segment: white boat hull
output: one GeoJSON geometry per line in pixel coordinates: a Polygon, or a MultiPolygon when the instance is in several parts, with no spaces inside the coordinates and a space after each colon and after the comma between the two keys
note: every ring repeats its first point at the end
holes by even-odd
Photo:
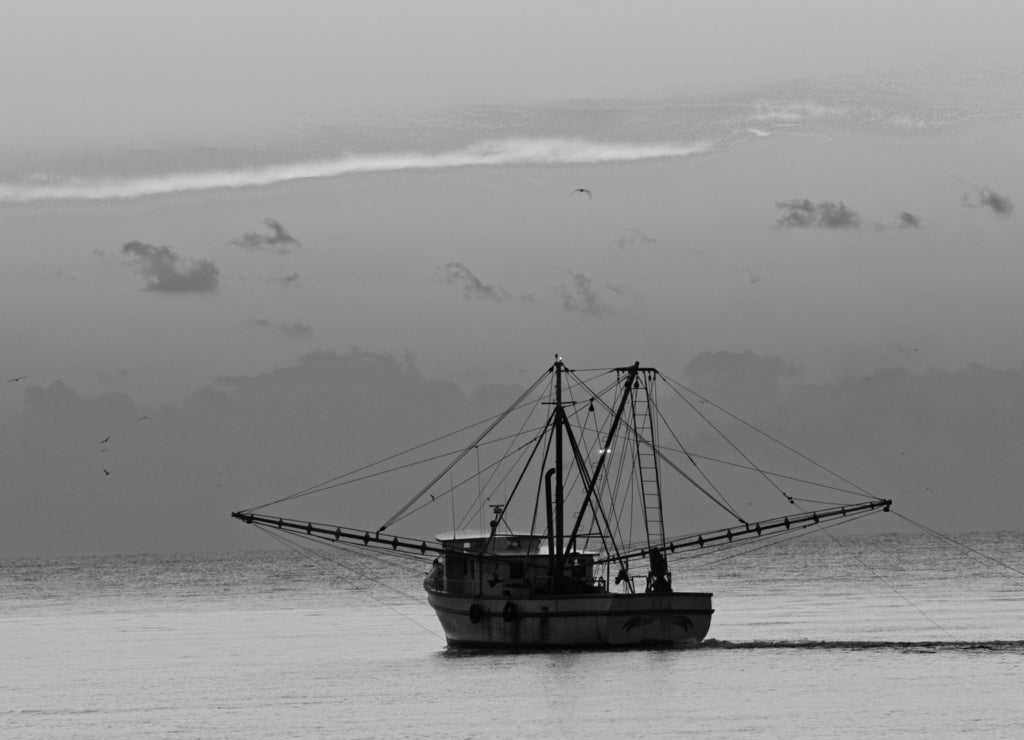
{"type": "Polygon", "coordinates": [[[682,646],[699,644],[708,632],[713,612],[710,593],[581,594],[577,595],[513,597],[450,595],[428,589],[428,601],[435,610],[450,646],[513,649],[653,646],[682,646]]]}

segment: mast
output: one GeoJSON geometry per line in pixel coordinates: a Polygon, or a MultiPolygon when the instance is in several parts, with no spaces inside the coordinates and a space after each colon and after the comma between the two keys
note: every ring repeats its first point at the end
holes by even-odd
{"type": "MultiPolygon", "coordinates": [[[[622,396],[607,434],[603,450],[610,449],[624,411],[629,400],[634,383],[641,368],[638,361],[628,368],[619,368],[618,370],[627,374],[626,380],[622,387],[622,396]]],[[[586,487],[585,494],[569,539],[569,550],[573,549],[587,509],[595,492],[607,455],[601,454],[586,487]]],[[[557,413],[560,415],[564,414],[559,405],[557,413]]],[[[564,567],[564,558],[560,558],[560,562],[564,567]]]]}
{"type": "Polygon", "coordinates": [[[554,424],[555,446],[555,533],[556,559],[559,564],[563,562],[564,544],[563,540],[564,532],[564,480],[563,457],[563,437],[564,413],[562,405],[562,393],[561,378],[564,366],[560,357],[556,355],[556,360],[554,365],[555,375],[555,415],[554,424]]]}

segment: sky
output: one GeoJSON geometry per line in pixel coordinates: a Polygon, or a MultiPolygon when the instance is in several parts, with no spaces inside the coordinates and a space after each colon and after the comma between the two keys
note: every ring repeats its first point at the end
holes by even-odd
{"type": "Polygon", "coordinates": [[[297,3],[183,2],[158,6],[101,1],[10,3],[0,35],[0,241],[0,369],[1,555],[236,549],[266,544],[223,514],[328,476],[428,431],[390,398],[401,398],[436,424],[484,415],[559,353],[590,368],[641,361],[723,392],[897,498],[902,493],[927,522],[952,529],[1018,528],[1024,511],[1012,497],[1017,378],[1024,367],[1022,171],[1024,9],[1014,2],[714,3],[522,3],[500,7],[468,2],[297,3]],[[902,449],[929,440],[911,467],[877,448],[879,437],[902,449]],[[820,433],[825,408],[844,433],[820,433]],[[998,415],[994,434],[975,408],[998,415]],[[950,483],[935,501],[937,468],[950,483]],[[96,446],[106,435],[126,446],[96,446]],[[865,431],[875,416],[884,433],[865,431]]]}
{"type": "Polygon", "coordinates": [[[446,0],[427,5],[409,0],[352,5],[313,1],[290,3],[190,0],[156,6],[123,0],[16,2],[7,3],[0,39],[4,149],[47,155],[54,150],[158,145],[190,139],[219,144],[265,142],[299,129],[331,124],[338,118],[453,105],[528,103],[569,98],[608,97],[655,98],[675,94],[706,93],[846,70],[916,64],[941,56],[1018,55],[1021,10],[1012,0],[990,0],[969,4],[939,0],[870,1],[844,5],[797,0],[766,4],[750,0],[709,3],[643,2],[639,4],[531,1],[502,5],[446,0]]]}

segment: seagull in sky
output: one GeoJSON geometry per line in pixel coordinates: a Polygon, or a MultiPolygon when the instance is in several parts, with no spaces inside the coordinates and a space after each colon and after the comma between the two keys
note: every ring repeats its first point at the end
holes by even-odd
{"type": "Polygon", "coordinates": [[[110,475],[110,471],[105,468],[104,467],[103,471],[106,477],[110,475]]]}
{"type": "Polygon", "coordinates": [[[107,437],[100,442],[101,445],[107,443],[111,438],[112,437],[108,435],[107,437]]]}
{"type": "Polygon", "coordinates": [[[587,194],[588,198],[592,199],[592,194],[590,190],[582,187],[574,190],[570,195],[570,197],[578,193],[582,193],[587,194]]]}
{"type": "Polygon", "coordinates": [[[7,380],[8,383],[18,382],[26,378],[28,376],[20,376],[18,377],[12,378],[7,380]]]}

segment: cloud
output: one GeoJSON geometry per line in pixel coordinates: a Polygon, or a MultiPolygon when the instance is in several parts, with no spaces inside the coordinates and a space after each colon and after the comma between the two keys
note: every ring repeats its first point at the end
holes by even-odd
{"type": "Polygon", "coordinates": [[[31,386],[26,389],[24,411],[26,420],[31,420],[47,424],[57,422],[72,428],[84,426],[108,433],[108,427],[136,417],[140,410],[128,395],[117,392],[107,392],[86,399],[61,381],[54,381],[47,387],[31,386]]]}
{"type": "Polygon", "coordinates": [[[598,291],[594,286],[591,280],[585,274],[568,271],[573,280],[571,288],[562,285],[562,304],[564,309],[596,316],[612,315],[616,312],[612,307],[603,302],[598,291]]]}
{"type": "Polygon", "coordinates": [[[856,212],[850,209],[842,202],[823,201],[819,203],[814,203],[807,199],[776,202],[777,207],[787,212],[777,220],[776,225],[782,228],[803,228],[814,227],[830,229],[856,229],[860,227],[860,218],[856,212]]]}
{"type": "MultiPolygon", "coordinates": [[[[145,425],[136,420],[148,411],[124,394],[83,395],[60,382],[25,389],[25,408],[0,415],[0,458],[7,490],[19,492],[4,499],[0,530],[0,558],[127,552],[180,552],[266,548],[272,540],[227,518],[228,512],[278,498],[323,479],[496,413],[523,391],[513,386],[481,386],[470,397],[454,383],[421,375],[411,359],[354,351],[343,353],[316,351],[289,365],[250,375],[222,378],[180,402],[164,404],[145,425]],[[112,433],[110,450],[99,454],[97,442],[112,433]],[[109,479],[102,474],[101,465],[117,466],[109,479]]],[[[853,480],[895,495],[903,511],[931,511],[929,526],[956,532],[993,530],[1024,519],[1024,502],[1017,484],[1024,475],[1024,406],[1021,402],[1024,368],[997,371],[974,365],[957,372],[930,370],[921,374],[899,370],[811,385],[789,359],[738,351],[701,353],[686,368],[687,385],[853,480]]],[[[356,526],[378,526],[395,509],[378,477],[353,485],[350,499],[361,504],[347,509],[356,526]]],[[[294,499],[282,514],[324,516],[324,501],[294,499]]],[[[741,423],[724,418],[720,429],[747,451],[741,423]]],[[[717,449],[695,434],[682,439],[689,449],[706,452],[717,449]]],[[[426,480],[411,472],[394,491],[418,490],[426,480]]],[[[449,528],[450,520],[440,519],[422,534],[449,528]]],[[[757,460],[763,469],[773,470],[769,457],[757,460]]]]}
{"type": "Polygon", "coordinates": [[[720,350],[700,352],[686,367],[683,374],[692,388],[702,395],[727,405],[730,411],[746,418],[754,418],[777,402],[779,394],[799,376],[802,368],[778,356],[761,356],[749,350],[738,352],[720,350]]]}
{"type": "Polygon", "coordinates": [[[265,281],[269,284],[275,284],[284,287],[293,287],[299,285],[299,274],[296,272],[285,274],[274,274],[267,277],[265,281]]]}
{"type": "Polygon", "coordinates": [[[990,209],[995,213],[1002,216],[1008,216],[1013,213],[1014,207],[1009,198],[994,191],[987,187],[977,187],[973,196],[969,193],[963,195],[962,200],[965,207],[979,208],[986,207],[990,209]]]}
{"type": "Polygon", "coordinates": [[[265,218],[263,222],[271,232],[269,235],[252,232],[248,232],[241,237],[230,242],[235,245],[251,251],[275,251],[282,256],[288,254],[301,246],[301,242],[292,236],[279,221],[271,218],[265,218]]]}
{"type": "Polygon", "coordinates": [[[658,239],[645,233],[639,229],[627,228],[625,234],[612,241],[622,250],[635,246],[642,245],[658,245],[658,239]]]}
{"type": "Polygon", "coordinates": [[[633,295],[636,293],[628,286],[621,283],[605,282],[605,287],[617,296],[622,297],[629,295],[633,295]]]}
{"type": "Polygon", "coordinates": [[[61,180],[43,183],[16,183],[0,181],[0,203],[23,203],[43,201],[129,199],[190,192],[268,186],[289,182],[373,173],[426,170],[440,170],[464,167],[495,167],[525,164],[590,164],[690,157],[712,150],[710,142],[686,144],[666,143],[602,142],[581,139],[516,137],[481,142],[461,149],[428,153],[411,151],[349,156],[260,167],[193,172],[177,172],[114,180],[61,180]]]}
{"type": "Polygon", "coordinates": [[[313,329],[309,325],[300,323],[278,324],[265,319],[260,319],[253,322],[258,326],[275,330],[280,332],[289,338],[301,339],[309,337],[312,333],[313,329]]]}
{"type": "Polygon", "coordinates": [[[440,279],[443,283],[457,288],[461,291],[464,298],[468,300],[488,300],[496,302],[500,302],[507,297],[503,289],[482,282],[470,269],[460,262],[449,262],[440,269],[441,275],[440,279]]]}
{"type": "Polygon", "coordinates": [[[897,225],[901,228],[921,228],[922,224],[921,219],[914,214],[906,211],[900,211],[897,216],[897,225]]]}
{"type": "Polygon", "coordinates": [[[219,270],[212,261],[203,259],[187,260],[179,256],[168,246],[158,247],[137,241],[130,241],[123,246],[122,252],[134,260],[136,269],[146,282],[145,290],[157,292],[178,293],[197,293],[212,292],[217,289],[219,281],[219,270]]]}
{"type": "Polygon", "coordinates": [[[306,324],[296,323],[287,324],[279,325],[278,329],[290,338],[304,338],[310,336],[313,330],[312,327],[306,324]]]}
{"type": "MultiPolygon", "coordinates": [[[[407,360],[354,351],[344,354],[317,352],[304,356],[298,363],[259,374],[221,378],[186,399],[148,411],[121,393],[86,395],[58,382],[46,388],[26,388],[24,409],[0,414],[0,465],[4,472],[4,492],[0,494],[0,558],[66,553],[179,552],[265,548],[274,541],[227,519],[230,511],[268,501],[322,479],[435,437],[438,429],[456,429],[501,410],[490,403],[508,396],[471,401],[456,384],[424,378],[407,360]],[[107,452],[99,453],[99,440],[112,436],[107,452]],[[152,420],[140,424],[139,417],[152,413],[152,420]]],[[[375,495],[376,478],[359,487],[358,517],[368,526],[380,524],[394,509],[394,501],[375,495]]],[[[397,473],[395,493],[423,486],[422,470],[397,473]]],[[[442,531],[451,521],[440,519],[425,531],[442,531]]]]}
{"type": "Polygon", "coordinates": [[[97,373],[97,378],[99,382],[105,385],[113,385],[124,381],[130,374],[128,370],[124,368],[120,368],[113,372],[102,370],[97,373]]]}

